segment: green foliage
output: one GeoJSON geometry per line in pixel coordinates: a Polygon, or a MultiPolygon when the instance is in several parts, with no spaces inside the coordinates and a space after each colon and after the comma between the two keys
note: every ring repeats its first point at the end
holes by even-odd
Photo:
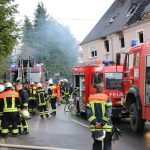
{"type": "Polygon", "coordinates": [[[27,17],[25,18],[23,32],[23,44],[24,42],[23,48],[23,52],[25,52],[28,54],[32,54],[33,57],[37,60],[39,60],[46,65],[46,67],[49,73],[49,75],[53,75],[53,74],[58,72],[62,75],[61,76],[69,78],[71,75],[71,67],[76,63],[78,46],[75,39],[70,32],[70,30],[66,27],[59,23],[55,20],[53,18],[49,18],[46,10],[44,7],[43,3],[39,3],[36,10],[35,11],[35,18],[33,24],[31,22],[27,17]]]}
{"type": "Polygon", "coordinates": [[[15,21],[15,13],[17,13],[17,7],[16,5],[12,5],[13,0],[0,0],[0,55],[0,63],[2,63],[7,56],[11,53],[16,43],[18,36],[18,30],[17,25],[15,21]]]}

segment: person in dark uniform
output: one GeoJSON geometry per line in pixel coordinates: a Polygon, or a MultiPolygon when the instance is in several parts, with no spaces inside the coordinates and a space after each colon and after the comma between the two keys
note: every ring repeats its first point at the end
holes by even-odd
{"type": "Polygon", "coordinates": [[[38,86],[36,93],[36,95],[38,103],[38,108],[40,112],[40,117],[43,118],[44,116],[49,117],[47,107],[47,95],[44,89],[42,89],[42,84],[40,83],[38,83],[37,88],[38,86]]]}
{"type": "Polygon", "coordinates": [[[9,129],[8,127],[11,122],[12,125],[12,132],[13,136],[19,135],[18,134],[19,132],[17,126],[17,118],[18,108],[20,104],[20,101],[18,93],[12,90],[12,84],[9,82],[5,84],[5,91],[0,94],[0,106],[3,110],[2,125],[2,136],[6,137],[8,135],[9,129]]]}
{"type": "MultiPolygon", "coordinates": [[[[16,84],[16,89],[19,94],[19,96],[21,100],[20,107],[19,105],[19,110],[21,111],[25,109],[27,110],[28,108],[28,97],[27,93],[23,88],[23,84],[20,82],[16,84]]],[[[19,133],[22,134],[22,133],[24,134],[28,134],[29,132],[29,126],[27,120],[23,118],[19,112],[18,113],[18,123],[19,133]],[[23,128],[23,133],[22,130],[22,126],[23,128]]]]}
{"type": "Polygon", "coordinates": [[[111,118],[112,108],[112,104],[111,100],[108,95],[107,96],[104,92],[104,86],[102,83],[96,85],[97,89],[97,93],[89,97],[89,102],[87,105],[86,110],[87,118],[91,125],[90,127],[94,141],[93,146],[93,150],[112,150],[112,123],[111,118]],[[102,145],[102,144],[104,140],[104,149],[102,145]]]}

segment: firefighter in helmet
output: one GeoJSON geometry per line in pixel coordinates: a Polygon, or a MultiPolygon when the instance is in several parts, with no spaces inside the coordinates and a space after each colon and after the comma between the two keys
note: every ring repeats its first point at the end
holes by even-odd
{"type": "Polygon", "coordinates": [[[111,117],[112,107],[112,103],[109,97],[104,93],[103,94],[104,89],[104,85],[102,83],[96,85],[97,89],[97,94],[91,95],[89,98],[89,103],[87,104],[86,111],[87,116],[88,120],[91,124],[90,128],[92,133],[92,136],[94,140],[93,146],[93,150],[103,150],[102,147],[102,143],[104,140],[104,149],[107,150],[111,150],[112,148],[111,140],[112,138],[112,124],[111,117]]]}
{"type": "Polygon", "coordinates": [[[64,95],[65,100],[68,104],[70,92],[70,88],[69,85],[68,80],[64,79],[64,83],[62,88],[62,92],[64,95]]]}
{"type": "Polygon", "coordinates": [[[0,94],[0,107],[3,108],[3,112],[2,125],[2,136],[6,137],[9,131],[8,128],[10,121],[12,125],[12,133],[14,136],[18,135],[18,131],[19,133],[17,126],[17,119],[18,107],[20,104],[20,100],[17,92],[13,91],[12,88],[12,84],[9,82],[7,82],[5,86],[5,91],[0,94]]]}
{"type": "Polygon", "coordinates": [[[21,101],[20,105],[18,109],[19,109],[18,116],[18,124],[19,134],[28,134],[29,132],[29,126],[27,121],[21,114],[22,111],[24,110],[28,110],[28,96],[26,91],[24,90],[23,85],[21,82],[18,82],[16,85],[16,89],[19,94],[20,99],[21,101]],[[23,128],[23,133],[22,130],[22,126],[23,128]]]}
{"type": "Polygon", "coordinates": [[[34,83],[35,82],[31,82],[29,87],[28,90],[28,109],[30,113],[35,114],[37,107],[36,94],[36,87],[34,83]]]}
{"type": "Polygon", "coordinates": [[[56,108],[57,94],[57,87],[54,83],[53,85],[53,81],[51,79],[49,82],[48,94],[50,98],[51,108],[52,106],[52,111],[51,115],[56,115],[56,108]]]}
{"type": "Polygon", "coordinates": [[[49,117],[47,107],[47,95],[44,89],[42,89],[42,84],[40,83],[38,83],[37,88],[38,86],[36,93],[36,95],[38,103],[38,108],[40,112],[40,117],[43,118],[45,114],[46,117],[49,117]]]}
{"type": "MultiPolygon", "coordinates": [[[[2,107],[0,107],[0,135],[1,133],[2,128],[1,125],[2,121],[3,111],[2,107]]],[[[3,84],[0,84],[0,95],[5,89],[5,88],[3,84]]]]}

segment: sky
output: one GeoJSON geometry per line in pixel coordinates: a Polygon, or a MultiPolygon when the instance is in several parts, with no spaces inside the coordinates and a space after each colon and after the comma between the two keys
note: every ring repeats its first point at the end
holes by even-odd
{"type": "Polygon", "coordinates": [[[46,9],[47,9],[47,13],[55,19],[62,24],[69,27],[71,32],[76,39],[81,42],[91,30],[98,21],[107,10],[114,1],[115,0],[15,0],[15,1],[18,5],[18,9],[19,13],[17,16],[17,20],[21,21],[22,23],[25,15],[27,15],[32,21],[34,18],[34,13],[37,6],[38,2],[43,2],[46,9]]]}

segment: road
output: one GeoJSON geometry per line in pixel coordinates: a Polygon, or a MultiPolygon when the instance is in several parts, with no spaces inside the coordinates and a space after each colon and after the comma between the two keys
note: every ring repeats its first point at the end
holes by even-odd
{"type": "MultiPolygon", "coordinates": [[[[50,147],[52,148],[48,148],[52,150],[54,149],[61,150],[66,149],[87,150],[91,150],[93,141],[91,137],[91,133],[90,133],[88,128],[86,127],[89,125],[87,121],[83,118],[79,117],[73,117],[68,113],[64,113],[63,110],[63,106],[58,106],[57,109],[57,115],[54,117],[45,118],[41,119],[38,115],[31,117],[33,118],[29,121],[30,127],[30,134],[28,135],[21,135],[18,137],[12,137],[10,136],[6,139],[1,139],[1,142],[9,144],[24,145],[33,146],[50,147]]],[[[140,135],[136,134],[132,132],[129,125],[128,120],[124,120],[119,123],[120,124],[115,125],[117,126],[122,130],[123,134],[123,135],[120,139],[120,140],[115,143],[113,143],[113,149],[116,150],[148,150],[145,143],[144,134],[140,135]]],[[[148,123],[146,126],[145,132],[146,132],[150,129],[150,125],[148,123]]],[[[10,150],[14,150],[16,149],[12,149],[10,150]]]]}

